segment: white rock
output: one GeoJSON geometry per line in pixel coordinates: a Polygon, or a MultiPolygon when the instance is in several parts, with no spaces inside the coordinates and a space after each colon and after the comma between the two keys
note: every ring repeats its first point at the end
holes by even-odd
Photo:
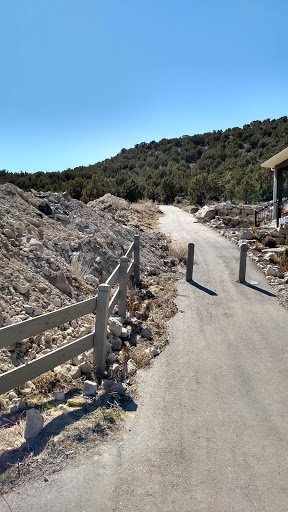
{"type": "Polygon", "coordinates": [[[16,238],[17,234],[13,231],[9,229],[4,229],[3,233],[4,233],[6,237],[14,239],[16,238]]]}
{"type": "MultiPolygon", "coordinates": [[[[24,388],[20,389],[20,394],[24,396],[28,396],[31,392],[31,389],[29,388],[24,388]]],[[[44,354],[44,351],[41,353],[44,354]]]]}
{"type": "Polygon", "coordinates": [[[111,317],[109,320],[109,329],[112,334],[117,337],[118,337],[121,335],[122,331],[122,323],[118,320],[115,318],[111,317]]]}
{"type": "Polygon", "coordinates": [[[110,392],[114,392],[118,394],[125,394],[126,392],[127,387],[121,382],[113,382],[111,387],[110,388],[110,392]]]}
{"type": "Polygon", "coordinates": [[[137,370],[137,366],[134,360],[133,359],[129,359],[127,363],[124,367],[124,373],[125,375],[130,376],[134,375],[137,370]]]}
{"type": "Polygon", "coordinates": [[[141,336],[147,339],[150,339],[152,336],[152,330],[151,332],[150,328],[146,327],[147,328],[142,329],[141,334],[141,336]]]}
{"type": "Polygon", "coordinates": [[[64,242],[62,238],[60,237],[55,237],[54,239],[53,237],[52,243],[58,245],[59,245],[64,242]]]}
{"type": "Polygon", "coordinates": [[[18,402],[18,410],[21,411],[25,410],[26,408],[26,404],[23,400],[20,400],[19,404],[18,402]]]}
{"type": "Polygon", "coordinates": [[[108,363],[114,363],[118,358],[118,356],[113,352],[111,352],[107,357],[106,359],[108,363]]]}
{"type": "Polygon", "coordinates": [[[9,395],[9,399],[11,400],[18,399],[18,395],[13,391],[10,391],[8,397],[9,395]]]}
{"type": "Polygon", "coordinates": [[[254,240],[255,238],[255,234],[249,230],[244,230],[240,235],[240,239],[243,240],[254,240]]]}
{"type": "Polygon", "coordinates": [[[29,288],[30,287],[23,282],[13,282],[13,286],[19,293],[23,295],[28,292],[29,288]]]}
{"type": "Polygon", "coordinates": [[[65,399],[65,393],[61,392],[55,392],[54,395],[54,399],[57,401],[64,401],[65,399]]]}
{"type": "Polygon", "coordinates": [[[103,388],[106,392],[109,392],[111,388],[114,383],[114,382],[108,379],[103,379],[101,384],[103,388]]]}
{"type": "Polygon", "coordinates": [[[47,267],[43,267],[42,270],[43,275],[47,276],[47,277],[51,276],[51,270],[47,267]]]}
{"type": "Polygon", "coordinates": [[[61,307],[61,300],[57,298],[53,298],[51,302],[57,307],[61,307]]]}
{"type": "MultiPolygon", "coordinates": [[[[64,241],[60,244],[59,244],[61,249],[66,251],[70,249],[70,247],[68,241],[64,241]]],[[[66,216],[64,220],[67,220],[67,218],[66,216]]]]}
{"type": "Polygon", "coordinates": [[[98,279],[92,275],[89,275],[85,277],[87,284],[91,285],[92,286],[97,286],[99,283],[99,279],[98,279]]]}
{"type": "Polygon", "coordinates": [[[28,314],[32,314],[33,310],[33,307],[30,305],[24,304],[23,308],[26,313],[28,314]]]}
{"type": "Polygon", "coordinates": [[[17,233],[21,235],[24,233],[25,226],[24,225],[22,222],[18,222],[14,224],[14,228],[17,233]]]}
{"type": "Polygon", "coordinates": [[[129,337],[129,333],[128,329],[123,327],[122,329],[121,338],[127,338],[129,337]]]}
{"type": "Polygon", "coordinates": [[[38,227],[42,226],[42,222],[37,219],[35,219],[31,217],[27,217],[26,220],[26,222],[36,227],[38,227]]]}
{"type": "Polygon", "coordinates": [[[35,438],[41,431],[43,427],[44,423],[44,419],[39,410],[33,408],[26,411],[26,420],[25,431],[24,436],[26,440],[28,439],[35,438]]]}
{"type": "Polygon", "coordinates": [[[73,379],[77,379],[81,377],[81,369],[78,367],[70,367],[72,368],[70,374],[71,372],[71,378],[73,379]]]}
{"type": "Polygon", "coordinates": [[[154,357],[160,354],[160,351],[154,347],[150,347],[146,349],[145,348],[145,352],[152,355],[154,357]]]}
{"type": "Polygon", "coordinates": [[[91,364],[87,359],[85,355],[84,357],[81,361],[79,365],[79,367],[82,373],[85,374],[89,374],[91,373],[93,368],[91,364]]]}
{"type": "Polygon", "coordinates": [[[122,346],[122,340],[118,337],[113,337],[111,341],[112,349],[113,351],[117,351],[121,350],[122,346]]]}
{"type": "Polygon", "coordinates": [[[83,390],[83,394],[90,396],[91,396],[95,395],[98,387],[96,382],[94,382],[86,380],[84,383],[83,390]]]}
{"type": "Polygon", "coordinates": [[[265,269],[266,276],[273,276],[281,278],[284,278],[284,273],[283,273],[277,268],[273,267],[270,265],[268,265],[266,271],[265,269]]]}

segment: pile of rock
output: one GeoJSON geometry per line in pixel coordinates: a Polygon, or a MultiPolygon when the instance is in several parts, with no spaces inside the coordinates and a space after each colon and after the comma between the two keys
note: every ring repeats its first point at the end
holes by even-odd
{"type": "Polygon", "coordinates": [[[197,211],[195,214],[197,218],[203,221],[211,221],[213,226],[219,229],[225,227],[248,227],[254,224],[254,208],[249,205],[239,205],[228,201],[218,204],[211,206],[205,206],[197,211]]]}
{"type": "MultiPolygon", "coordinates": [[[[110,195],[87,204],[71,199],[67,193],[37,192],[24,192],[12,184],[0,185],[0,327],[8,326],[71,304],[96,295],[98,283],[104,282],[119,262],[119,257],[125,253],[138,230],[122,222],[119,213],[125,212],[126,220],[129,211],[135,214],[134,208],[125,201],[110,195]]],[[[93,330],[95,322],[94,315],[88,315],[37,336],[23,340],[0,351],[0,374],[83,336],[93,330]]],[[[167,261],[168,246],[161,233],[141,234],[141,273],[155,274],[160,264],[166,272],[171,270],[167,261]]],[[[66,371],[73,378],[79,377],[79,366],[82,377],[84,367],[79,363],[76,369],[73,362],[66,371]]]]}

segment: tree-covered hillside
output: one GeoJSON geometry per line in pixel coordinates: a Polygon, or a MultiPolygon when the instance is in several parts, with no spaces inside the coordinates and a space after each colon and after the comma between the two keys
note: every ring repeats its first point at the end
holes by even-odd
{"type": "MultiPolygon", "coordinates": [[[[271,170],[261,168],[261,163],[288,146],[288,120],[286,116],[276,120],[253,121],[242,128],[238,127],[191,136],[185,135],[179,138],[163,139],[159,142],[152,141],[148,143],[143,142],[130,149],[122,149],[117,156],[87,167],[79,167],[61,172],[14,173],[4,170],[0,171],[0,183],[11,182],[25,190],[33,188],[37,190],[68,191],[72,197],[88,202],[109,192],[132,201],[145,198],[171,203],[178,196],[189,196],[193,203],[201,203],[211,200],[232,200],[250,202],[272,199],[273,176],[271,170]]],[[[288,194],[288,172],[285,178],[284,193],[288,194]]]]}

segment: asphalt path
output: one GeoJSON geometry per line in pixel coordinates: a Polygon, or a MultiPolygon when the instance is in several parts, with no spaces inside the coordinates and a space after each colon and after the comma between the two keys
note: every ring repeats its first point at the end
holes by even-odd
{"type": "Polygon", "coordinates": [[[177,302],[178,313],[170,322],[170,345],[154,362],[151,368],[141,373],[137,409],[128,421],[124,438],[104,445],[101,451],[80,462],[79,467],[67,469],[53,476],[45,483],[42,479],[5,496],[5,501],[0,499],[0,511],[26,512],[67,511],[88,512],[92,511],[161,512],[171,511],[188,512],[283,512],[288,510],[288,313],[278,302],[263,275],[251,261],[247,262],[247,284],[238,284],[239,249],[214,231],[195,221],[194,217],[176,208],[166,206],[160,224],[162,231],[176,240],[186,243],[195,242],[195,264],[192,282],[179,281],[177,302]]]}

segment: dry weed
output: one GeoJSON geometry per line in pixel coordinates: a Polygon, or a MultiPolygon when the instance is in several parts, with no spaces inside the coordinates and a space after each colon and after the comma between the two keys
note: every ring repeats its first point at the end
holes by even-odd
{"type": "Polygon", "coordinates": [[[263,245],[257,240],[255,244],[254,250],[255,249],[257,251],[261,252],[263,249],[263,245]]]}
{"type": "Polygon", "coordinates": [[[148,344],[144,345],[141,344],[131,348],[131,357],[135,362],[137,366],[137,368],[142,368],[146,366],[150,363],[151,357],[150,353],[145,352],[146,347],[147,349],[147,345],[148,344]]]}
{"type": "Polygon", "coordinates": [[[288,270],[288,250],[286,247],[284,251],[281,255],[277,256],[277,263],[279,266],[281,271],[283,272],[287,272],[288,270]]]}
{"type": "Polygon", "coordinates": [[[70,267],[72,275],[72,277],[80,281],[86,280],[85,279],[85,277],[91,273],[91,264],[84,261],[84,257],[79,253],[75,253],[72,255],[70,267]]]}
{"type": "Polygon", "coordinates": [[[146,200],[141,200],[135,203],[132,203],[131,206],[134,211],[142,213],[143,210],[143,213],[147,214],[147,212],[154,213],[160,212],[159,211],[159,209],[157,205],[151,200],[145,199],[146,200]]]}
{"type": "Polygon", "coordinates": [[[170,256],[175,258],[180,262],[184,263],[185,265],[187,262],[188,250],[187,245],[179,242],[172,242],[169,246],[169,254],[170,256]]]}

